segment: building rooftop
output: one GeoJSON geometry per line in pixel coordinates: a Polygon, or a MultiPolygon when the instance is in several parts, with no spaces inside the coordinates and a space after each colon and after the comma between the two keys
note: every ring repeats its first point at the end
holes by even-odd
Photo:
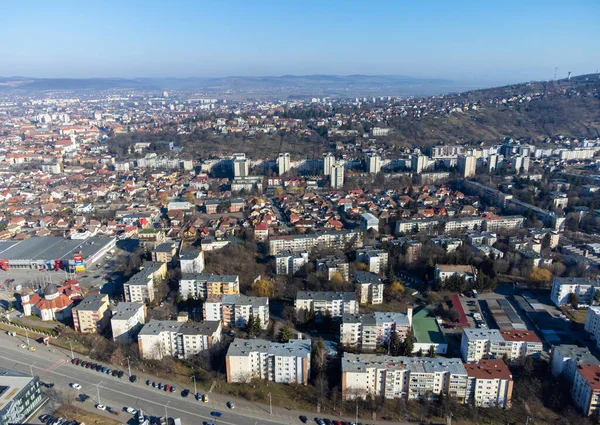
{"type": "Polygon", "coordinates": [[[144,304],[140,303],[126,302],[119,302],[116,306],[112,313],[111,320],[128,320],[134,316],[139,310],[139,309],[144,307],[144,304]]]}
{"type": "Polygon", "coordinates": [[[17,396],[34,378],[25,374],[10,369],[0,368],[0,411],[17,396]]]}
{"type": "Polygon", "coordinates": [[[99,310],[104,306],[108,304],[108,294],[93,294],[86,297],[75,307],[72,309],[78,311],[82,310],[87,311],[87,310],[91,311],[95,311],[99,310]]]}
{"type": "Polygon", "coordinates": [[[286,357],[294,356],[295,357],[309,357],[311,350],[311,344],[310,340],[305,340],[301,339],[291,340],[286,343],[278,343],[260,339],[255,339],[249,340],[236,338],[230,345],[226,356],[247,356],[252,352],[258,352],[267,353],[268,355],[286,357]]]}
{"type": "Polygon", "coordinates": [[[269,301],[269,297],[260,297],[248,296],[240,294],[236,294],[234,295],[224,295],[221,299],[223,304],[249,305],[255,308],[262,307],[268,307],[269,301]]]}
{"type": "Polygon", "coordinates": [[[422,344],[447,344],[447,341],[435,318],[425,317],[427,318],[413,318],[412,324],[416,342],[422,344]]]}
{"type": "Polygon", "coordinates": [[[328,292],[320,291],[316,292],[308,291],[298,291],[296,297],[297,300],[304,300],[311,299],[315,301],[326,301],[343,300],[344,302],[355,301],[356,299],[356,294],[353,292],[328,292]]]}
{"type": "Polygon", "coordinates": [[[94,256],[108,245],[114,242],[115,239],[111,237],[91,237],[83,240],[49,236],[47,237],[33,237],[17,242],[4,242],[0,243],[0,258],[7,260],[61,260],[65,261],[72,260],[74,254],[81,254],[84,260],[94,256]]]}
{"type": "Polygon", "coordinates": [[[504,342],[504,338],[500,334],[499,330],[495,329],[489,329],[467,328],[463,328],[463,335],[468,338],[469,341],[482,340],[489,340],[492,342],[504,342]]]}
{"type": "Polygon", "coordinates": [[[355,354],[347,352],[343,354],[342,363],[342,372],[366,372],[368,368],[399,369],[405,369],[415,373],[449,373],[455,375],[466,375],[467,373],[461,360],[457,358],[447,358],[437,357],[433,358],[425,357],[420,358],[416,357],[395,356],[391,356],[375,354],[355,354]]]}
{"type": "Polygon", "coordinates": [[[499,330],[500,333],[505,341],[513,341],[532,342],[536,342],[541,344],[541,341],[533,331],[523,330],[499,330]]]}
{"type": "Polygon", "coordinates": [[[466,364],[464,366],[469,377],[480,379],[486,379],[490,380],[495,379],[512,380],[512,375],[506,364],[501,360],[485,360],[483,359],[478,362],[466,364]]]}
{"type": "Polygon", "coordinates": [[[187,250],[182,250],[179,255],[179,259],[182,260],[192,260],[196,259],[200,256],[203,251],[199,250],[195,250],[185,249],[187,250]]]}
{"type": "Polygon", "coordinates": [[[576,367],[578,371],[582,376],[591,386],[594,391],[600,391],[600,365],[586,365],[588,364],[582,365],[581,364],[576,367]]]}
{"type": "Polygon", "coordinates": [[[360,271],[356,271],[354,274],[354,280],[359,284],[379,284],[383,283],[382,281],[376,274],[369,272],[360,271]]]}
{"type": "Polygon", "coordinates": [[[554,347],[554,350],[560,353],[563,358],[569,358],[573,360],[578,364],[600,365],[600,361],[593,355],[587,347],[581,347],[574,345],[558,345],[554,347]]]}
{"type": "Polygon", "coordinates": [[[239,275],[221,275],[215,274],[193,273],[186,273],[182,275],[181,280],[191,280],[205,282],[219,282],[234,283],[239,281],[239,275]]]}

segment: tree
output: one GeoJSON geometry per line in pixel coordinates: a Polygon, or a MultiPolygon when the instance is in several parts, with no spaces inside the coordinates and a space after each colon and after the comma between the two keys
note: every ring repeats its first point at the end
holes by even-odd
{"type": "Polygon", "coordinates": [[[533,283],[538,285],[544,283],[548,282],[551,280],[552,276],[551,272],[549,270],[537,267],[534,267],[529,274],[529,280],[533,283]]]}
{"type": "Polygon", "coordinates": [[[325,372],[326,360],[326,355],[324,343],[323,339],[319,338],[316,343],[313,344],[311,352],[311,356],[312,366],[315,371],[317,375],[321,372],[325,372]]]}
{"type": "Polygon", "coordinates": [[[390,355],[394,356],[398,356],[402,354],[401,353],[402,345],[398,335],[397,332],[391,332],[389,344],[389,349],[390,355]]]}
{"type": "Polygon", "coordinates": [[[430,357],[435,357],[435,347],[434,345],[430,345],[427,356],[430,357]]]}
{"type": "Polygon", "coordinates": [[[192,204],[196,203],[195,202],[195,196],[194,192],[190,191],[189,191],[184,194],[184,200],[192,204]]]}
{"type": "Polygon", "coordinates": [[[333,287],[332,289],[337,292],[342,286],[344,282],[344,279],[341,273],[337,272],[333,273],[330,279],[330,281],[333,287]]]}
{"type": "Polygon", "coordinates": [[[571,304],[572,307],[575,308],[578,306],[578,298],[577,294],[573,293],[569,293],[568,298],[568,303],[571,304]]]}
{"type": "Polygon", "coordinates": [[[594,301],[596,304],[600,303],[600,291],[596,291],[594,294],[594,301]]]}
{"type": "Polygon", "coordinates": [[[284,325],[281,329],[278,338],[280,342],[287,342],[294,337],[294,333],[293,332],[289,327],[284,325]]]}
{"type": "Polygon", "coordinates": [[[402,355],[407,356],[412,356],[412,355],[414,348],[414,343],[415,339],[413,330],[410,328],[407,333],[406,337],[402,346],[402,355]]]}
{"type": "Polygon", "coordinates": [[[404,289],[404,285],[399,281],[395,281],[390,284],[390,290],[391,294],[395,295],[403,293],[405,288],[404,289]]]}
{"type": "Polygon", "coordinates": [[[257,296],[262,297],[268,297],[270,298],[274,296],[275,290],[275,286],[273,282],[266,280],[262,279],[260,280],[256,280],[252,283],[251,287],[253,291],[257,296]]]}

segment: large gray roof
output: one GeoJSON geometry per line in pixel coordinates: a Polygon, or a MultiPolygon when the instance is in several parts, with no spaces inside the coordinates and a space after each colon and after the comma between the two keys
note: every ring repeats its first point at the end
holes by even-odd
{"type": "Polygon", "coordinates": [[[311,350],[311,344],[310,340],[304,340],[300,339],[292,340],[286,343],[279,343],[261,339],[242,339],[236,338],[230,345],[226,356],[247,356],[253,352],[258,352],[265,353],[269,355],[287,357],[291,356],[302,357],[309,357],[311,350]]]}
{"type": "Polygon", "coordinates": [[[332,292],[314,291],[316,292],[308,291],[298,291],[297,294],[296,299],[310,299],[318,301],[325,301],[342,300],[346,302],[352,301],[356,299],[356,296],[354,292],[332,292]]]}
{"type": "Polygon", "coordinates": [[[134,316],[137,312],[144,304],[140,303],[126,302],[119,302],[116,306],[112,313],[112,319],[119,320],[127,320],[134,316]]]}
{"type": "Polygon", "coordinates": [[[0,243],[0,258],[4,260],[72,260],[74,254],[82,254],[84,260],[95,255],[109,244],[113,242],[115,238],[109,237],[92,237],[82,240],[49,236],[47,237],[34,237],[15,243],[0,243]]]}
{"type": "Polygon", "coordinates": [[[375,367],[382,369],[406,369],[413,373],[442,373],[446,372],[456,375],[467,375],[463,362],[457,358],[446,358],[436,357],[432,358],[426,357],[420,358],[416,357],[392,356],[373,354],[362,354],[344,353],[342,360],[342,372],[364,372],[369,368],[375,367]]]}
{"type": "Polygon", "coordinates": [[[554,350],[558,351],[562,356],[570,358],[578,363],[576,364],[600,365],[600,361],[591,353],[589,349],[585,347],[581,347],[574,345],[568,345],[558,345],[554,347],[554,350]]]}

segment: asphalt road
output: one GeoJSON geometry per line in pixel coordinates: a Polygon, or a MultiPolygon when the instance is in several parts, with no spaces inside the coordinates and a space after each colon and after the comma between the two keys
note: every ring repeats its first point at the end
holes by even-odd
{"type": "MultiPolygon", "coordinates": [[[[32,352],[19,348],[20,339],[2,334],[0,338],[0,367],[10,368],[29,374],[31,370],[38,375],[43,382],[54,383],[56,390],[83,392],[91,397],[84,403],[89,410],[98,402],[98,388],[101,403],[114,409],[122,410],[124,406],[130,406],[154,416],[164,416],[166,405],[169,417],[181,417],[183,425],[200,424],[204,421],[211,421],[217,425],[300,424],[299,420],[292,420],[288,418],[267,418],[267,412],[262,415],[252,412],[228,409],[220,396],[218,401],[213,396],[208,403],[196,401],[191,394],[186,399],[180,396],[181,386],[176,393],[167,393],[146,386],[142,379],[132,385],[126,378],[120,379],[71,364],[68,355],[59,350],[34,343],[37,351],[32,352]],[[72,390],[68,384],[78,382],[82,387],[81,391],[72,390]],[[222,412],[222,418],[215,418],[210,415],[212,411],[222,412]]],[[[125,422],[132,419],[131,415],[121,411],[118,420],[125,422]]],[[[103,413],[108,417],[118,419],[114,415],[103,413]]],[[[74,402],[78,407],[82,407],[79,402],[74,402]]]]}

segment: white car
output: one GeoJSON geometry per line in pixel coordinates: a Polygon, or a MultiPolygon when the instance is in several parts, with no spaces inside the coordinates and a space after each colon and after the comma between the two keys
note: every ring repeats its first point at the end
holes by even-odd
{"type": "Polygon", "coordinates": [[[131,414],[135,416],[137,414],[137,410],[131,407],[127,407],[126,410],[126,412],[131,414]]]}
{"type": "Polygon", "coordinates": [[[96,407],[99,410],[105,411],[107,409],[106,406],[105,406],[101,404],[97,404],[96,407]]]}
{"type": "Polygon", "coordinates": [[[234,409],[235,405],[234,407],[234,404],[230,401],[227,402],[227,407],[231,409],[234,409]]]}
{"type": "Polygon", "coordinates": [[[82,388],[80,384],[76,383],[71,383],[70,386],[75,389],[80,390],[82,389],[80,388],[82,388]]]}

